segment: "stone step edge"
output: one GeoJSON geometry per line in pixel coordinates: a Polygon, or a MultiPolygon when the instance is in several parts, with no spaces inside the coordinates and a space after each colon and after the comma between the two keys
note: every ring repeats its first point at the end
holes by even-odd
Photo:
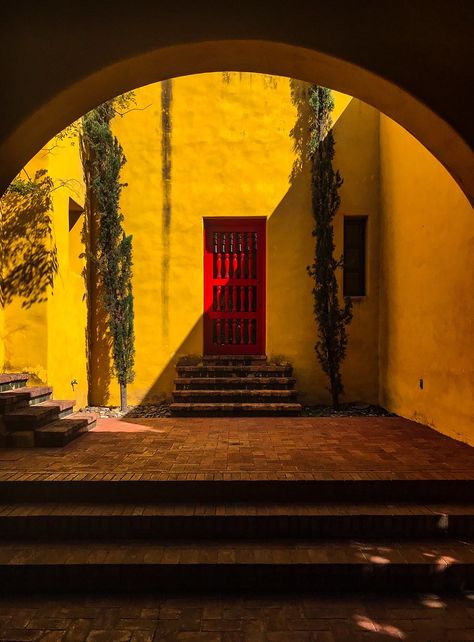
{"type": "Polygon", "coordinates": [[[216,361],[267,361],[267,355],[253,355],[250,354],[246,355],[205,355],[201,358],[203,362],[216,361]]]}
{"type": "Polygon", "coordinates": [[[37,405],[43,401],[48,401],[53,391],[52,387],[46,386],[42,386],[26,387],[26,386],[0,392],[0,408],[5,412],[10,410],[21,409],[29,405],[37,405]]]}
{"type": "Polygon", "coordinates": [[[27,381],[29,377],[29,373],[0,373],[0,385],[3,385],[16,382],[27,381]]]}
{"type": "Polygon", "coordinates": [[[79,412],[77,413],[71,413],[45,425],[35,430],[35,445],[39,447],[60,447],[65,445],[85,432],[89,430],[95,425],[97,419],[96,415],[79,412]]]}
{"type": "Polygon", "coordinates": [[[174,403],[170,405],[170,408],[200,410],[215,410],[219,409],[226,410],[247,410],[251,411],[255,409],[260,410],[268,409],[272,410],[281,409],[300,409],[303,407],[298,403],[272,402],[268,403],[232,402],[227,403],[225,402],[199,402],[191,403],[174,403]]]}
{"type": "Polygon", "coordinates": [[[402,503],[408,496],[415,502],[432,504],[449,503],[455,496],[457,504],[474,503],[474,479],[463,477],[448,480],[418,479],[337,479],[289,479],[267,478],[258,480],[228,478],[200,478],[191,480],[188,473],[170,475],[165,473],[157,474],[140,479],[134,474],[103,472],[92,473],[28,472],[0,472],[0,496],[14,502],[37,503],[54,501],[64,503],[99,503],[115,502],[120,496],[122,503],[190,503],[199,502],[232,504],[261,502],[300,502],[320,504],[334,503],[339,504],[355,503],[362,504],[381,502],[402,503]]]}
{"type": "Polygon", "coordinates": [[[176,368],[178,372],[182,371],[187,372],[209,371],[220,372],[260,372],[264,373],[271,372],[286,372],[288,373],[292,371],[292,366],[274,365],[267,364],[263,365],[248,365],[244,364],[240,365],[224,365],[203,364],[199,365],[177,365],[176,368]]]}
{"type": "Polygon", "coordinates": [[[174,385],[187,385],[197,383],[210,385],[221,384],[246,383],[256,383],[261,384],[270,383],[276,383],[276,382],[288,384],[288,385],[297,383],[294,377],[245,377],[234,376],[236,377],[179,377],[174,380],[174,385]]]}
{"type": "Polygon", "coordinates": [[[137,503],[105,502],[101,503],[85,502],[63,502],[21,503],[12,502],[0,504],[0,518],[10,517],[61,516],[90,516],[131,517],[163,516],[176,517],[188,516],[217,517],[265,517],[270,516],[303,517],[339,517],[350,518],[362,516],[418,517],[423,516],[435,517],[470,516],[474,517],[474,504],[455,504],[397,503],[392,504],[382,503],[310,503],[242,502],[231,504],[223,502],[157,503],[137,503]]]}
{"type": "Polygon", "coordinates": [[[272,541],[210,540],[195,541],[190,539],[181,541],[125,540],[118,542],[112,540],[75,540],[73,548],[70,543],[52,538],[47,542],[33,542],[11,543],[0,540],[0,567],[38,565],[50,566],[83,564],[88,565],[154,565],[169,564],[171,556],[179,556],[174,564],[197,565],[273,565],[280,566],[304,564],[326,567],[337,565],[348,566],[389,566],[393,565],[436,567],[440,572],[450,567],[466,564],[474,567],[474,543],[457,539],[433,540],[345,540],[341,541],[327,540],[316,541],[308,540],[289,541],[284,539],[272,541]],[[106,553],[99,561],[95,554],[106,553]],[[28,562],[28,551],[31,551],[32,561],[28,562]]]}
{"type": "Polygon", "coordinates": [[[273,396],[278,397],[293,396],[297,395],[297,391],[289,389],[219,389],[210,389],[195,388],[197,389],[181,390],[177,390],[173,391],[173,394],[179,397],[188,396],[218,396],[220,395],[224,397],[231,396],[273,396]]]}
{"type": "Polygon", "coordinates": [[[35,431],[59,419],[63,416],[69,416],[72,412],[75,402],[74,400],[48,400],[40,403],[10,410],[3,415],[6,427],[8,432],[29,431],[35,431]]]}

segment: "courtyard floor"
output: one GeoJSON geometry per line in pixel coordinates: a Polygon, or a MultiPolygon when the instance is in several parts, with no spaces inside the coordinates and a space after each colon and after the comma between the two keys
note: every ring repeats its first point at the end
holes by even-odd
{"type": "Polygon", "coordinates": [[[201,596],[197,598],[165,597],[158,595],[122,595],[29,596],[25,599],[12,597],[0,599],[0,641],[11,642],[31,641],[56,642],[380,642],[403,640],[410,642],[465,642],[474,640],[474,602],[472,593],[461,596],[417,595],[408,597],[350,596],[233,597],[222,598],[201,596]]]}
{"type": "Polygon", "coordinates": [[[474,472],[474,448],[445,436],[425,426],[397,417],[358,417],[354,418],[303,417],[299,418],[236,418],[132,419],[126,420],[100,419],[95,429],[62,449],[0,449],[0,479],[40,478],[85,480],[92,479],[212,480],[335,479],[472,479],[474,472]]]}
{"type": "MultiPolygon", "coordinates": [[[[62,449],[0,449],[0,480],[226,480],[285,480],[474,479],[474,449],[428,428],[398,417],[303,417],[280,419],[252,418],[214,419],[101,419],[94,430],[62,449]]],[[[0,641],[89,642],[379,642],[399,639],[414,642],[451,642],[474,641],[474,594],[468,593],[453,595],[424,594],[404,595],[343,594],[333,595],[210,596],[139,594],[94,595],[82,593],[60,595],[13,595],[0,597],[0,641]]]]}

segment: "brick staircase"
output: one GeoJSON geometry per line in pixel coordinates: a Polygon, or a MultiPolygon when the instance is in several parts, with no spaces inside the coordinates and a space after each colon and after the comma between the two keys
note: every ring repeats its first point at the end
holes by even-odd
{"type": "Polygon", "coordinates": [[[96,417],[87,413],[73,412],[75,401],[71,400],[51,400],[53,389],[48,386],[27,386],[28,374],[0,374],[0,446],[13,447],[50,447],[63,446],[87,431],[95,425],[96,417]]]}
{"type": "Polygon", "coordinates": [[[301,406],[297,401],[297,393],[291,365],[277,365],[268,363],[265,354],[256,356],[204,356],[199,364],[191,365],[177,365],[177,377],[171,407],[172,413],[177,416],[292,416],[301,414],[301,406]]]}
{"type": "Polygon", "coordinates": [[[212,590],[276,592],[345,590],[419,592],[474,590],[474,481],[469,479],[398,480],[390,479],[356,480],[221,480],[161,481],[151,476],[132,474],[45,474],[1,475],[0,482],[0,556],[0,592],[16,590],[136,590],[197,591],[212,590]]]}

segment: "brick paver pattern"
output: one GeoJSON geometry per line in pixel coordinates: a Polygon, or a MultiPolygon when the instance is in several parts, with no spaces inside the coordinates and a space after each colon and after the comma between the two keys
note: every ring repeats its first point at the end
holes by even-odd
{"type": "Polygon", "coordinates": [[[443,435],[425,426],[397,417],[353,418],[276,418],[141,419],[122,421],[110,419],[101,420],[93,431],[62,449],[0,449],[0,480],[42,477],[53,479],[155,479],[176,480],[210,479],[429,479],[472,478],[474,471],[474,448],[443,435]]]}
{"type": "Polygon", "coordinates": [[[342,596],[244,597],[183,597],[175,598],[156,595],[118,596],[83,595],[54,597],[38,596],[0,598],[0,641],[87,642],[355,642],[405,640],[409,642],[460,642],[474,639],[474,595],[448,596],[431,594],[398,597],[362,596],[342,596]]]}

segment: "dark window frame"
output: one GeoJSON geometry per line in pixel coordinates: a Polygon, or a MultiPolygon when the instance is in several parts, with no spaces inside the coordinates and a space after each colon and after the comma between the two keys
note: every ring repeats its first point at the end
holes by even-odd
{"type": "Polygon", "coordinates": [[[343,279],[343,295],[352,298],[358,298],[367,296],[367,227],[368,216],[352,216],[348,215],[344,216],[343,227],[343,249],[344,260],[343,279]],[[349,260],[346,258],[351,255],[352,262],[355,254],[356,265],[348,267],[349,260]],[[353,229],[349,232],[349,226],[353,229]]]}

